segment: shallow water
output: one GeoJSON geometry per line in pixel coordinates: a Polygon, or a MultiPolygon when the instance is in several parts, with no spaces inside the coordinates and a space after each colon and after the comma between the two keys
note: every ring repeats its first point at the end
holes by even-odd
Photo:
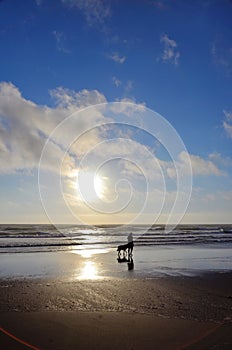
{"type": "Polygon", "coordinates": [[[159,276],[182,275],[192,276],[201,274],[205,272],[219,271],[223,272],[232,270],[232,247],[225,244],[218,247],[213,245],[191,246],[153,246],[147,247],[135,246],[133,257],[133,266],[127,262],[118,263],[117,257],[117,253],[115,249],[79,249],[72,248],[68,251],[62,252],[7,253],[0,254],[0,278],[49,278],[75,280],[84,280],[88,279],[92,280],[104,278],[119,278],[123,277],[132,278],[150,278],[159,276]]]}

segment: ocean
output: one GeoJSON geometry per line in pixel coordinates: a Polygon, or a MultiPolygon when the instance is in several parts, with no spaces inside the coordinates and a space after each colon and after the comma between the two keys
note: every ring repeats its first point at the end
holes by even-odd
{"type": "Polygon", "coordinates": [[[126,243],[128,233],[132,231],[134,239],[135,246],[186,246],[209,245],[212,247],[218,247],[222,246],[232,247],[232,225],[179,225],[171,233],[165,233],[164,226],[158,225],[154,225],[150,227],[143,225],[133,225],[129,226],[117,225],[94,225],[96,226],[82,225],[78,226],[74,225],[60,225],[58,229],[51,225],[26,225],[22,224],[14,225],[0,224],[0,253],[12,253],[62,251],[67,251],[71,249],[88,249],[95,248],[100,249],[115,248],[120,244],[126,243]]]}
{"type": "Polygon", "coordinates": [[[120,225],[96,225],[92,226],[84,225],[60,225],[58,229],[51,225],[0,225],[0,278],[50,278],[70,280],[108,278],[138,278],[143,277],[148,278],[157,276],[180,275],[194,276],[204,272],[218,271],[223,272],[232,270],[232,225],[179,225],[170,233],[165,232],[164,226],[156,225],[150,227],[143,225],[126,226],[120,225]],[[133,233],[134,240],[133,263],[133,270],[127,266],[127,263],[119,263],[116,249],[119,244],[126,243],[129,231],[133,233]]]}

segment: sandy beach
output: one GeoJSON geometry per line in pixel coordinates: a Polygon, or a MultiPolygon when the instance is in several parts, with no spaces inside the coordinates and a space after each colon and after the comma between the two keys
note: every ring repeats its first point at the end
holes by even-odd
{"type": "Polygon", "coordinates": [[[57,279],[53,280],[45,279],[1,279],[0,284],[0,312],[1,326],[0,339],[1,349],[27,349],[29,345],[37,349],[121,349],[177,349],[230,349],[232,342],[232,290],[231,273],[210,273],[195,277],[165,277],[132,279],[124,278],[119,278],[99,280],[66,281],[57,279]],[[18,340],[13,339],[8,335],[4,331],[16,336],[18,340]],[[27,342],[28,346],[19,343],[19,339],[27,342]]]}

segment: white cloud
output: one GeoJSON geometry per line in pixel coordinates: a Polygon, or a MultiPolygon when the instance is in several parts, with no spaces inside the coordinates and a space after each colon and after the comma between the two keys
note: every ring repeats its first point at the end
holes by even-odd
{"type": "Polygon", "coordinates": [[[168,9],[168,4],[164,1],[155,1],[151,3],[153,4],[152,5],[159,9],[160,10],[164,10],[168,9]]]}
{"type": "Polygon", "coordinates": [[[66,88],[60,87],[59,87],[55,89],[50,91],[50,95],[54,98],[56,102],[59,107],[71,109],[74,107],[75,109],[78,107],[86,107],[92,105],[106,102],[106,97],[97,90],[94,90],[90,91],[86,89],[84,89],[79,92],[74,91],[66,88]]]}
{"type": "MultiPolygon", "coordinates": [[[[51,91],[51,95],[56,99],[57,106],[53,108],[37,105],[31,101],[23,98],[18,88],[11,83],[3,82],[0,85],[0,154],[1,158],[0,169],[0,173],[12,173],[19,170],[32,169],[37,168],[43,146],[47,138],[55,127],[63,120],[73,112],[93,104],[105,102],[105,97],[96,90],[92,91],[84,90],[77,92],[62,88],[61,87],[51,91]]],[[[56,171],[52,164],[56,164],[56,159],[61,157],[62,153],[62,147],[70,142],[70,131],[63,128],[62,134],[58,134],[55,143],[51,144],[49,155],[44,165],[49,169],[56,171]]],[[[85,125],[91,126],[93,119],[100,118],[98,114],[92,115],[84,121],[85,125]]],[[[83,123],[76,123],[70,126],[71,131],[80,130],[84,127],[83,123]]],[[[67,171],[73,166],[73,159],[69,156],[66,163],[67,171]]]]}
{"type": "Polygon", "coordinates": [[[109,2],[105,0],[61,0],[63,4],[64,4],[71,7],[76,8],[81,11],[84,15],[87,23],[90,27],[96,24],[104,24],[105,21],[110,17],[111,13],[109,2]]]}
{"type": "Polygon", "coordinates": [[[180,53],[178,50],[178,46],[175,40],[169,38],[167,34],[162,34],[160,38],[160,42],[163,44],[164,48],[163,47],[162,61],[165,63],[170,63],[176,66],[178,65],[179,61],[180,53]]]}
{"type": "Polygon", "coordinates": [[[115,62],[118,63],[123,64],[125,62],[126,58],[125,56],[120,56],[118,52],[116,52],[112,53],[109,57],[111,59],[115,62]]]}
{"type": "MultiPolygon", "coordinates": [[[[114,105],[113,105],[111,109],[116,113],[122,113],[128,117],[130,117],[134,118],[135,116],[135,112],[137,112],[144,113],[146,109],[145,104],[146,103],[139,103],[133,98],[126,98],[128,97],[124,98],[115,100],[118,102],[124,102],[124,104],[122,103],[114,105]]],[[[138,121],[138,125],[140,121],[142,123],[144,122],[140,118],[138,121]]]]}
{"type": "MultiPolygon", "coordinates": [[[[70,205],[80,209],[85,213],[94,214],[88,209],[84,209],[76,196],[75,187],[76,177],[81,158],[89,152],[89,164],[95,171],[97,165],[106,164],[101,168],[106,202],[101,204],[100,209],[107,211],[109,206],[112,210],[123,207],[130,197],[131,188],[125,180],[129,181],[133,187],[133,195],[132,200],[124,212],[118,215],[138,213],[146,196],[146,179],[150,184],[148,203],[145,213],[152,213],[160,208],[165,193],[167,200],[165,212],[169,213],[172,204],[175,200],[176,192],[173,185],[175,178],[175,169],[171,162],[161,160],[145,146],[133,140],[133,131],[125,129],[112,132],[112,130],[93,130],[87,133],[83,133],[77,141],[74,136],[82,131],[95,125],[98,120],[107,122],[102,109],[98,110],[94,109],[87,112],[83,118],[75,118],[74,122],[69,124],[69,129],[62,125],[61,130],[52,140],[47,157],[43,163],[43,173],[51,175],[49,185],[43,191],[50,207],[54,208],[55,215],[69,219],[69,215],[63,214],[63,205],[59,204],[60,198],[56,193],[55,189],[60,188],[60,180],[57,186],[53,179],[59,176],[60,164],[57,160],[63,159],[61,171],[64,184],[64,194],[70,205]],[[64,151],[70,143],[70,140],[75,140],[68,152],[64,155],[64,151]],[[163,176],[167,180],[166,191],[163,182],[163,176]],[[115,140],[108,142],[112,133],[115,140]],[[111,162],[114,157],[119,159],[111,162]],[[110,200],[115,202],[110,204],[110,200]]],[[[0,90],[0,173],[28,172],[37,168],[42,149],[47,138],[56,126],[72,113],[93,104],[106,102],[106,97],[96,90],[91,91],[85,90],[77,92],[60,87],[50,92],[56,103],[54,107],[42,106],[24,98],[18,88],[11,83],[1,82],[0,90]]],[[[206,160],[196,155],[190,155],[194,175],[210,176],[211,175],[220,176],[225,174],[217,165],[221,156],[217,154],[211,154],[206,160]]],[[[144,105],[125,104],[125,105],[116,104],[109,110],[114,113],[123,113],[130,118],[134,118],[133,111],[140,115],[146,110],[144,105]]],[[[183,151],[176,164],[183,176],[190,176],[187,172],[188,158],[183,151]]],[[[210,192],[204,197],[208,201],[213,201],[215,197],[210,192]]],[[[220,196],[230,201],[231,193],[225,193],[220,196]]],[[[31,181],[27,178],[24,188],[28,188],[31,181]]],[[[5,202],[13,199],[8,195],[5,202]]],[[[29,193],[37,192],[34,184],[33,190],[29,193]]],[[[28,212],[34,208],[31,204],[28,212]]],[[[47,182],[42,182],[41,188],[47,182]]],[[[118,217],[114,217],[116,222],[118,217]]]]}
{"type": "Polygon", "coordinates": [[[122,83],[117,77],[113,76],[112,79],[113,82],[116,87],[119,87],[121,84],[122,83]]]}
{"type": "MultiPolygon", "coordinates": [[[[162,197],[165,193],[162,174],[158,164],[158,160],[153,156],[145,146],[128,139],[115,138],[117,139],[107,140],[97,144],[95,149],[91,150],[85,162],[85,166],[89,170],[94,169],[98,169],[104,188],[104,203],[97,202],[97,208],[105,212],[119,210],[126,205],[126,212],[139,212],[145,201],[147,196],[150,200],[147,206],[147,210],[154,212],[155,208],[161,206],[160,196],[154,198],[153,194],[158,191],[162,197]]],[[[76,185],[75,179],[66,187],[66,193],[72,195],[73,189],[76,185]]],[[[76,203],[71,199],[71,205],[76,203]]],[[[69,201],[69,195],[66,200],[69,201]]],[[[82,200],[79,197],[79,202],[82,200]]]]}
{"type": "Polygon", "coordinates": [[[211,53],[214,65],[218,67],[222,68],[226,75],[230,76],[232,72],[232,48],[230,43],[224,41],[221,37],[219,41],[218,37],[212,44],[211,49],[211,53]]]}
{"type": "Polygon", "coordinates": [[[66,53],[70,53],[71,51],[66,48],[65,45],[66,38],[63,32],[58,31],[54,30],[52,33],[56,41],[57,49],[62,52],[66,53]]]}
{"type": "Polygon", "coordinates": [[[232,138],[232,112],[226,111],[224,109],[225,120],[223,122],[223,127],[226,132],[228,136],[232,138]]]}
{"type": "Polygon", "coordinates": [[[132,90],[134,86],[134,82],[132,80],[128,80],[126,84],[125,90],[127,93],[131,91],[132,90]]]}
{"type": "MultiPolygon", "coordinates": [[[[208,176],[212,175],[219,176],[223,176],[226,174],[221,170],[214,164],[212,160],[206,160],[196,155],[190,155],[190,157],[193,173],[195,175],[199,175],[208,176]]],[[[183,152],[180,157],[180,159],[183,163],[183,165],[186,161],[186,154],[183,152]]]]}
{"type": "MultiPolygon", "coordinates": [[[[0,85],[0,150],[1,158],[0,173],[14,172],[21,169],[32,169],[37,167],[41,152],[44,144],[47,138],[55,127],[63,120],[72,113],[90,105],[106,102],[106,97],[96,90],[91,91],[85,90],[77,92],[61,87],[51,91],[51,96],[56,100],[56,106],[52,108],[47,106],[43,106],[37,105],[31,101],[24,98],[16,87],[10,83],[2,82],[0,85]]],[[[159,178],[158,169],[159,164],[167,173],[169,177],[174,178],[176,173],[174,166],[169,162],[163,162],[157,158],[147,157],[147,147],[133,143],[133,147],[129,144],[122,141],[120,143],[108,145],[104,151],[101,150],[100,155],[109,156],[116,154],[135,159],[142,159],[144,168],[149,178],[159,178]],[[158,171],[150,173],[151,165],[158,171]]],[[[57,134],[55,142],[51,147],[50,155],[45,165],[48,169],[52,169],[54,161],[62,153],[62,147],[69,144],[71,135],[75,135],[76,130],[81,131],[87,125],[91,127],[97,120],[103,118],[102,114],[95,111],[84,119],[85,126],[82,120],[69,125],[69,131],[62,127],[62,134],[57,134]]],[[[202,175],[206,176],[213,175],[220,176],[226,174],[218,168],[214,161],[215,157],[210,156],[209,159],[204,159],[196,155],[190,155],[191,164],[195,175],[202,175]]],[[[104,133],[99,135],[100,130],[95,130],[81,137],[77,145],[73,144],[72,149],[74,155],[83,154],[89,149],[99,144],[105,137],[104,133]]],[[[112,111],[119,113],[123,113],[129,117],[133,115],[133,111],[137,110],[142,112],[145,107],[141,105],[126,104],[122,111],[122,105],[117,105],[112,106],[112,111]]],[[[176,165],[180,170],[181,174],[186,175],[188,158],[186,154],[182,152],[176,165]]],[[[68,172],[72,167],[74,160],[68,154],[65,164],[68,172]]],[[[124,170],[128,172],[132,170],[130,166],[126,164],[124,170]]]]}
{"type": "MultiPolygon", "coordinates": [[[[188,175],[188,171],[189,167],[188,164],[190,158],[193,175],[198,176],[225,176],[225,172],[218,168],[217,166],[212,160],[206,159],[201,158],[200,156],[188,154],[186,152],[182,152],[179,156],[179,162],[176,162],[175,165],[179,171],[179,174],[184,175],[182,176],[188,175]]],[[[168,175],[169,175],[171,179],[176,177],[176,170],[175,168],[172,164],[167,170],[168,175]]]]}
{"type": "Polygon", "coordinates": [[[119,86],[123,87],[124,93],[127,94],[131,92],[132,89],[133,91],[134,85],[134,81],[130,80],[125,81],[125,82],[120,80],[115,76],[113,76],[112,79],[114,85],[118,88],[119,86]]]}
{"type": "Polygon", "coordinates": [[[222,199],[231,203],[232,203],[232,191],[220,191],[216,197],[216,200],[221,197],[222,199]]]}
{"type": "Polygon", "coordinates": [[[213,161],[214,163],[224,167],[228,167],[232,166],[232,158],[223,156],[223,155],[217,152],[212,152],[214,153],[209,154],[209,159],[213,161]]]}

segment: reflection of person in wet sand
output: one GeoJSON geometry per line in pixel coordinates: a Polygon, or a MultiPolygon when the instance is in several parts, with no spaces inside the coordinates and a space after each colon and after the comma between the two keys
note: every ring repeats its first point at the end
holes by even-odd
{"type": "Polygon", "coordinates": [[[128,270],[133,270],[134,269],[134,265],[133,258],[131,257],[129,257],[127,265],[128,265],[128,270]]]}

